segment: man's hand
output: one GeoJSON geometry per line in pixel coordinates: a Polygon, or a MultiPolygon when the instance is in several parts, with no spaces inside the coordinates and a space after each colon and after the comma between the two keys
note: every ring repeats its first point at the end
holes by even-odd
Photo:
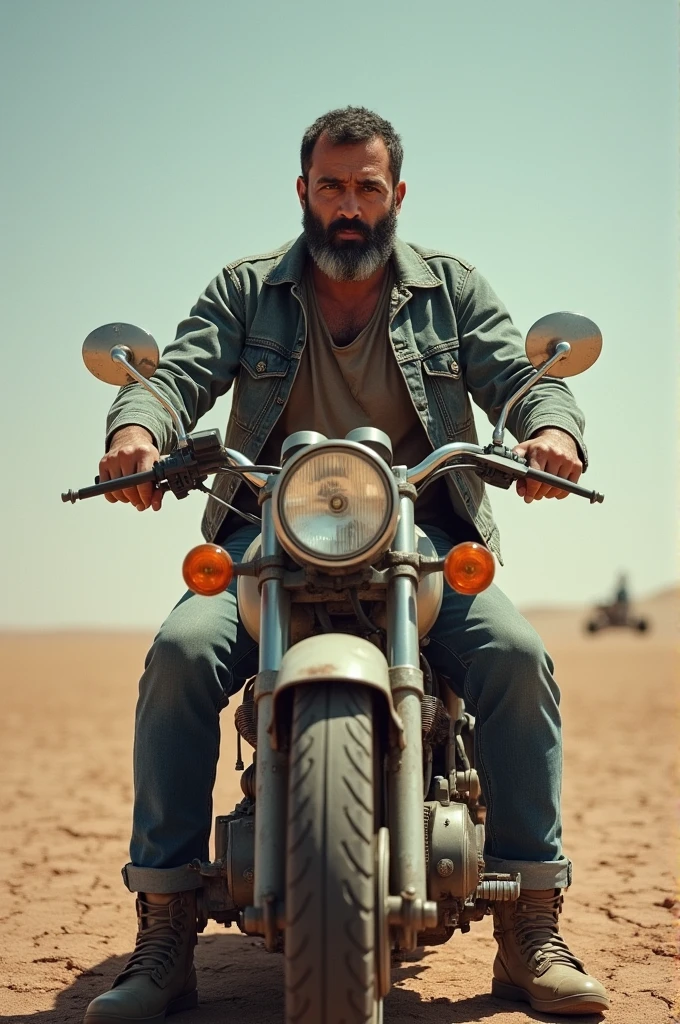
{"type": "MultiPolygon", "coordinates": [[[[575,483],[579,480],[583,467],[574,438],[569,434],[557,428],[545,428],[538,431],[534,437],[516,446],[513,451],[525,458],[531,467],[563,477],[575,483]]],[[[526,503],[546,497],[562,499],[568,497],[568,492],[528,479],[524,479],[517,482],[516,488],[519,495],[524,497],[526,503]]]]}
{"type": "MultiPolygon", "coordinates": [[[[102,482],[139,472],[150,470],[159,458],[159,452],[149,431],[137,424],[120,428],[113,436],[109,450],[99,462],[99,475],[102,482]]],[[[161,508],[163,494],[151,482],[107,493],[104,497],[111,502],[132,503],[140,512],[151,506],[155,512],[161,508]]]]}

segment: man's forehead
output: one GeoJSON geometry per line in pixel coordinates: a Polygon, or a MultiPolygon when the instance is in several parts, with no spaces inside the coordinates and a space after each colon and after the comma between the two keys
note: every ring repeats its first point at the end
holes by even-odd
{"type": "Polygon", "coordinates": [[[360,175],[364,177],[380,177],[388,179],[389,173],[389,154],[383,139],[378,136],[362,142],[334,144],[324,132],[318,140],[313,150],[310,169],[315,176],[332,177],[345,177],[351,175],[360,175]]]}

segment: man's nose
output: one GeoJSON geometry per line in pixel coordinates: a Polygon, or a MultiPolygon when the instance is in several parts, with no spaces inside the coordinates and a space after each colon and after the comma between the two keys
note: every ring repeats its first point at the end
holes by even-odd
{"type": "Polygon", "coordinates": [[[360,205],[357,197],[352,190],[347,190],[342,197],[339,206],[339,212],[340,216],[350,219],[355,219],[360,217],[360,205]]]}

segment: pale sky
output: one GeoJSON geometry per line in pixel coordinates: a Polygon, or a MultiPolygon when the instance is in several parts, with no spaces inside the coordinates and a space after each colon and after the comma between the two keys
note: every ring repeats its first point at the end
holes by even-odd
{"type": "MultiPolygon", "coordinates": [[[[671,0],[576,0],[560,5],[537,0],[382,4],[208,0],[0,0],[2,345],[4,450],[0,627],[157,626],[182,593],[182,555],[198,540],[203,498],[168,499],[159,515],[97,500],[64,506],[60,492],[92,482],[102,450],[105,414],[116,392],[88,375],[79,357],[82,340],[95,326],[115,320],[136,323],[155,335],[162,349],[207,283],[227,261],[271,249],[300,232],[300,215],[295,193],[300,137],[319,113],[348,103],[366,105],[392,121],[403,137],[408,191],[398,231],[405,240],[445,249],[476,264],[505,302],[522,332],[552,309],[576,309],[597,322],[605,338],[601,360],[571,384],[586,415],[591,466],[583,482],[607,494],[601,507],[575,498],[524,505],[514,494],[491,489],[506,561],[496,581],[522,605],[589,601],[608,595],[618,571],[627,569],[635,593],[647,593],[676,580],[676,102],[676,13],[671,0]]],[[[224,397],[200,424],[225,429],[230,399],[224,397]]],[[[490,439],[491,426],[480,416],[481,440],[490,439]]]]}

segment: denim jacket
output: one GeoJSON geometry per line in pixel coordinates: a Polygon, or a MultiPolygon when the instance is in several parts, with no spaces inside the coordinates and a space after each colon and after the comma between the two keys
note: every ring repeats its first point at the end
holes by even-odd
{"type": "MultiPolygon", "coordinates": [[[[306,341],[306,320],[300,285],[307,254],[304,235],[273,252],[239,260],[227,265],[204,291],[188,317],[179,324],[175,340],[164,351],[153,380],[179,412],[187,432],[234,385],[233,401],[225,442],[255,462],[288,399],[306,341]]],[[[532,372],[521,337],[505,308],[479,272],[460,258],[396,240],[393,258],[397,278],[390,297],[389,330],[391,345],[417,413],[434,448],[453,441],[477,442],[471,399],[495,422],[504,403],[532,372]]],[[[518,441],[526,440],[543,427],[559,427],[575,437],[586,463],[582,415],[564,381],[546,377],[515,405],[507,425],[518,441]]],[[[161,453],[167,453],[176,442],[171,420],[160,404],[137,383],[121,388],[107,419],[107,441],[123,425],[138,424],[150,430],[161,453]]],[[[498,532],[482,481],[472,472],[446,477],[454,512],[471,522],[494,553],[500,558],[498,532]]],[[[227,510],[209,499],[201,528],[208,541],[216,536],[227,510]]],[[[215,491],[224,501],[232,502],[239,480],[225,474],[216,476],[215,491]]]]}

